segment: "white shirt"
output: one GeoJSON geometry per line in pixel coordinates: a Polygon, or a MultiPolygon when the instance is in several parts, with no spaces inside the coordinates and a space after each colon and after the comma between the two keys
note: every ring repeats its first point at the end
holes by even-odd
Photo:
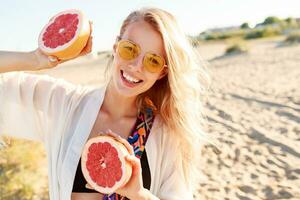
{"type": "MultiPolygon", "coordinates": [[[[95,122],[99,110],[102,105],[107,85],[96,87],[76,85],[70,83],[62,79],[56,79],[46,75],[35,75],[23,72],[0,73],[0,134],[20,138],[28,139],[42,142],[46,150],[48,165],[48,173],[49,195],[51,200],[70,200],[77,166],[84,146],[95,122]]],[[[156,115],[151,132],[145,147],[149,164],[151,176],[151,181],[150,192],[161,199],[168,200],[183,200],[194,199],[191,191],[184,182],[182,165],[176,165],[175,162],[181,159],[179,155],[174,155],[174,150],[179,143],[173,140],[171,133],[167,133],[161,122],[159,115],[156,115]]]]}

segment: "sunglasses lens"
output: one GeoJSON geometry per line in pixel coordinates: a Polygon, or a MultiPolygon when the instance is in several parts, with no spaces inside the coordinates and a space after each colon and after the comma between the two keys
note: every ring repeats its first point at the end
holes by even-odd
{"type": "MultiPolygon", "coordinates": [[[[140,48],[135,44],[129,41],[123,40],[118,43],[118,45],[117,50],[119,55],[122,59],[129,60],[135,59],[140,53],[140,48]]],[[[155,54],[150,53],[146,53],[143,60],[143,64],[146,69],[150,72],[157,73],[155,72],[160,72],[163,68],[165,63],[164,59],[160,56],[155,54]]]]}
{"type": "Polygon", "coordinates": [[[124,59],[129,60],[134,59],[139,54],[139,50],[137,46],[135,44],[131,43],[128,41],[122,41],[120,42],[119,43],[118,48],[118,52],[121,58],[122,57],[124,59]]]}
{"type": "Polygon", "coordinates": [[[164,61],[162,57],[154,54],[148,53],[146,53],[144,58],[143,63],[147,70],[154,73],[157,72],[161,71],[164,66],[164,61]]]}

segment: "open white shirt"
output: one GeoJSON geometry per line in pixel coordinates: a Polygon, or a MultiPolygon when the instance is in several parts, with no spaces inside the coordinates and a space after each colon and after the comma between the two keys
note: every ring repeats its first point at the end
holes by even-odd
{"type": "MultiPolygon", "coordinates": [[[[0,74],[0,134],[20,138],[28,139],[42,142],[46,150],[48,164],[49,194],[51,200],[70,200],[77,166],[84,146],[94,124],[99,110],[102,105],[107,85],[99,87],[84,86],[72,84],[62,79],[56,79],[46,75],[35,75],[23,72],[11,72],[0,74]]],[[[157,115],[145,147],[148,159],[151,175],[151,184],[150,189],[151,193],[161,199],[168,200],[186,200],[193,199],[192,191],[185,185],[183,174],[182,165],[176,165],[176,160],[181,159],[179,155],[175,155],[173,150],[180,144],[172,139],[171,133],[167,133],[161,123],[159,115],[157,115]]]]}

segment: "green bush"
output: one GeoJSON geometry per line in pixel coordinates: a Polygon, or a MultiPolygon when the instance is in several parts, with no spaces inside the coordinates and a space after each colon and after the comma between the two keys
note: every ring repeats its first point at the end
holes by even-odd
{"type": "Polygon", "coordinates": [[[248,23],[247,22],[243,23],[240,27],[242,29],[249,29],[250,27],[248,23]]]}
{"type": "Polygon", "coordinates": [[[289,34],[285,40],[286,43],[300,43],[300,31],[298,32],[294,32],[289,34]]]}
{"type": "Polygon", "coordinates": [[[239,30],[231,30],[224,32],[216,32],[208,34],[205,36],[205,40],[223,40],[231,38],[235,38],[242,37],[245,35],[245,30],[237,29],[239,30]]]}
{"type": "Polygon", "coordinates": [[[300,28],[300,23],[294,18],[287,18],[287,19],[283,21],[283,23],[286,29],[287,28],[300,28]]]}
{"type": "Polygon", "coordinates": [[[281,28],[268,26],[262,29],[256,30],[258,29],[249,32],[245,34],[244,39],[252,39],[268,37],[279,35],[281,34],[281,30],[279,29],[281,28]]]}
{"type": "Polygon", "coordinates": [[[244,37],[244,39],[251,39],[262,38],[263,36],[263,31],[261,30],[253,30],[255,31],[251,31],[247,33],[244,37]]]}
{"type": "Polygon", "coordinates": [[[244,53],[248,51],[248,48],[246,44],[242,42],[237,42],[239,43],[236,43],[228,47],[225,52],[225,55],[238,54],[244,53]]]}
{"type": "Polygon", "coordinates": [[[280,23],[281,22],[281,18],[280,20],[279,18],[274,16],[269,16],[271,17],[267,17],[262,24],[265,25],[273,24],[280,23]]]}
{"type": "Polygon", "coordinates": [[[205,40],[217,40],[218,39],[218,35],[214,33],[210,33],[212,34],[208,34],[205,38],[205,40]]]}

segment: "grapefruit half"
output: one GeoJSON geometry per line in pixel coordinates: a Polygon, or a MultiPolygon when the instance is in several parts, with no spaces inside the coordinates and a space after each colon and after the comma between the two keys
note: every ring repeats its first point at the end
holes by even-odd
{"type": "Polygon", "coordinates": [[[80,10],[73,9],[69,10],[63,11],[52,17],[42,30],[39,36],[38,43],[40,49],[47,55],[55,56],[62,60],[65,60],[73,58],[80,54],[81,51],[85,46],[87,42],[90,35],[90,27],[88,19],[84,15],[80,10]]]}
{"type": "Polygon", "coordinates": [[[112,193],[118,189],[126,184],[130,177],[132,173],[132,167],[130,163],[125,160],[125,156],[129,155],[127,148],[121,143],[115,139],[111,136],[102,135],[89,139],[84,148],[81,159],[81,165],[83,174],[86,180],[90,185],[93,188],[97,191],[104,194],[108,194],[112,193]]]}

